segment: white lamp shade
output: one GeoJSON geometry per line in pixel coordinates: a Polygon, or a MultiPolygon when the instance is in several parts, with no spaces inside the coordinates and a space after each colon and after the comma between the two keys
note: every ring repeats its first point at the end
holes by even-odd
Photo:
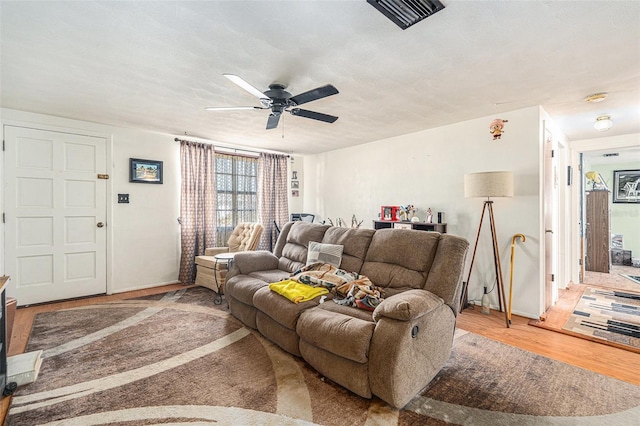
{"type": "Polygon", "coordinates": [[[497,171],[495,172],[485,172],[465,174],[464,179],[464,191],[465,197],[513,197],[513,174],[509,171],[497,171]]]}

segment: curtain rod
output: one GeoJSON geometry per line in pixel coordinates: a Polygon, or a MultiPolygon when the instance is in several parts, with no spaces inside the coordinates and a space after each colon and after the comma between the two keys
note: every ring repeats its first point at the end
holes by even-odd
{"type": "MultiPolygon", "coordinates": [[[[209,143],[223,149],[246,152],[254,154],[259,154],[263,152],[266,153],[272,153],[286,155],[287,159],[288,158],[292,157],[290,155],[275,151],[257,151],[238,148],[233,147],[229,147],[221,145],[214,144],[213,142],[208,141],[205,143],[209,143]]],[[[180,141],[191,142],[189,140],[176,137],[174,140],[176,142],[182,142],[180,141]]],[[[200,142],[198,141],[193,141],[196,142],[200,142]]]]}

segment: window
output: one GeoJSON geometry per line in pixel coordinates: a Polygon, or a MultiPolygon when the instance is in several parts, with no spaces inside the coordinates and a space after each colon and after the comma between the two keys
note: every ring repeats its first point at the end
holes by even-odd
{"type": "Polygon", "coordinates": [[[216,211],[216,246],[225,246],[233,229],[240,223],[257,221],[257,185],[258,159],[245,156],[216,153],[215,160],[216,211]]]}

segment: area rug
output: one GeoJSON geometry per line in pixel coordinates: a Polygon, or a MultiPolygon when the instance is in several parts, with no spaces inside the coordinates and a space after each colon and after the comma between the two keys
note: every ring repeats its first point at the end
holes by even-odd
{"type": "Polygon", "coordinates": [[[640,293],[592,287],[586,287],[583,294],[563,328],[568,331],[588,336],[594,340],[601,340],[626,346],[640,353],[640,293]]]}
{"type": "Polygon", "coordinates": [[[636,284],[640,284],[640,276],[638,275],[633,275],[623,274],[619,274],[622,276],[636,283],[636,284]]]}
{"type": "Polygon", "coordinates": [[[515,425],[635,425],[640,423],[640,387],[562,363],[470,333],[462,332],[457,335],[450,360],[430,385],[403,409],[396,410],[377,399],[368,400],[357,396],[319,375],[302,360],[285,353],[231,317],[224,307],[213,305],[213,292],[204,288],[189,288],[161,295],[40,314],[36,316],[27,351],[44,349],[44,359],[37,382],[19,388],[13,399],[7,421],[8,425],[141,425],[164,424],[269,425],[515,425]]]}

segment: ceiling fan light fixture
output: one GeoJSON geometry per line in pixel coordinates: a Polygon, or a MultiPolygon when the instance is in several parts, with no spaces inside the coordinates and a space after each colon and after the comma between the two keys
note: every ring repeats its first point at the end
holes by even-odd
{"type": "Polygon", "coordinates": [[[610,116],[608,115],[601,115],[603,116],[598,116],[595,123],[594,124],[594,128],[599,131],[606,131],[610,129],[613,125],[613,121],[612,121],[610,116]]]}
{"type": "Polygon", "coordinates": [[[436,0],[368,0],[366,1],[374,7],[403,30],[415,24],[441,10],[445,7],[440,1],[436,0]]]}

